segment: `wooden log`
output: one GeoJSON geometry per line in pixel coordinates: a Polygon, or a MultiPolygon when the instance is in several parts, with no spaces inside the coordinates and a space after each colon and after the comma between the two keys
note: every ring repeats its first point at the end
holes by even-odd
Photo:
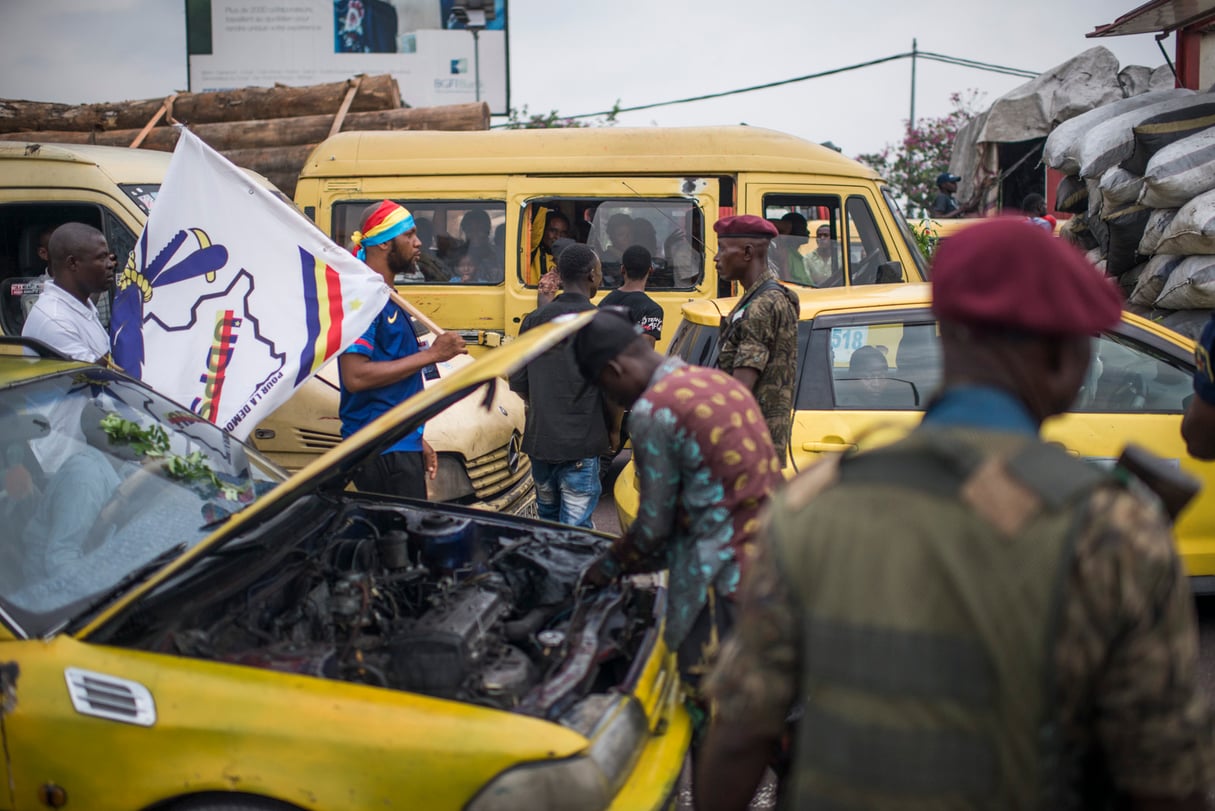
{"type": "Polygon", "coordinates": [[[276,147],[260,149],[247,149],[223,150],[222,154],[238,166],[250,169],[264,175],[291,172],[298,174],[315,145],[276,147]]]}
{"type": "MultiPolygon", "coordinates": [[[[267,148],[318,143],[327,137],[335,115],[317,115],[263,120],[190,125],[191,131],[217,150],[267,148]]],[[[489,129],[490,110],[485,101],[428,108],[407,108],[347,114],[342,123],[342,130],[433,130],[460,131],[489,129]]],[[[129,146],[141,131],[132,129],[93,132],[55,131],[0,133],[0,140],[6,140],[129,146]]],[[[140,148],[172,152],[177,140],[176,130],[169,126],[157,126],[148,133],[140,148]]]]}
{"type": "MultiPolygon", "coordinates": [[[[207,93],[181,93],[173,102],[172,116],[178,121],[193,124],[280,118],[286,116],[333,115],[340,108],[351,79],[347,81],[300,87],[253,87],[207,93]]],[[[155,115],[164,102],[163,98],[145,100],[102,103],[77,106],[20,100],[0,100],[0,132],[63,130],[74,131],[140,129],[155,115]]],[[[391,75],[364,76],[350,108],[352,113],[401,108],[399,86],[391,75]]]]}

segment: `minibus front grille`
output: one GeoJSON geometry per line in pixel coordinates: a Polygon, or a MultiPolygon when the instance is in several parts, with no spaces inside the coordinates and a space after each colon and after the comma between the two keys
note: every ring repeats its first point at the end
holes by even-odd
{"type": "Polygon", "coordinates": [[[331,449],[339,444],[341,440],[340,434],[297,428],[296,435],[301,445],[308,449],[323,452],[331,449]]]}
{"type": "Polygon", "coordinates": [[[482,500],[486,500],[508,490],[530,473],[530,459],[519,450],[519,442],[517,434],[509,444],[492,452],[468,461],[467,466],[467,473],[478,498],[482,500]]]}

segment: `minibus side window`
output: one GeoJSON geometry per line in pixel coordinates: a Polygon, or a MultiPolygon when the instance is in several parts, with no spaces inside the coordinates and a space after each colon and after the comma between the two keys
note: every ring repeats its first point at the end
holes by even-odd
{"type": "Polygon", "coordinates": [[[769,250],[769,265],[782,280],[809,287],[832,287],[844,285],[850,252],[847,257],[842,247],[845,237],[839,197],[830,195],[770,194],[763,197],[763,216],[775,225],[782,234],[772,240],[769,250]]]}
{"type": "MultiPolygon", "coordinates": [[[[107,210],[93,203],[55,202],[32,202],[0,204],[0,332],[10,336],[20,335],[26,317],[42,291],[48,264],[37,254],[43,232],[48,236],[56,227],[68,222],[80,222],[102,230],[110,241],[111,250],[117,254],[120,270],[134,241],[133,235],[107,210]]],[[[109,294],[103,294],[95,298],[103,324],[109,324],[109,294]]]]}
{"type": "Polygon", "coordinates": [[[902,282],[901,264],[890,263],[889,255],[867,201],[861,196],[853,195],[848,198],[846,206],[848,233],[850,280],[851,285],[890,283],[902,282]]]}
{"type": "Polygon", "coordinates": [[[653,269],[646,285],[648,291],[687,290],[694,289],[704,275],[704,214],[693,199],[613,198],[553,199],[531,201],[524,221],[527,231],[523,236],[528,261],[520,270],[520,278],[528,287],[534,287],[543,272],[554,267],[546,237],[545,221],[562,220],[557,230],[576,242],[589,245],[600,258],[603,271],[602,289],[614,289],[624,282],[623,256],[631,246],[640,245],[649,252],[653,269]]]}
{"type": "MultiPolygon", "coordinates": [[[[431,284],[501,285],[504,279],[505,257],[505,202],[490,200],[403,200],[395,200],[412,213],[422,246],[414,270],[396,275],[396,285],[431,284]]],[[[376,201],[348,201],[335,204],[332,219],[335,242],[350,248],[352,234],[360,225],[364,210],[376,201]]]]}

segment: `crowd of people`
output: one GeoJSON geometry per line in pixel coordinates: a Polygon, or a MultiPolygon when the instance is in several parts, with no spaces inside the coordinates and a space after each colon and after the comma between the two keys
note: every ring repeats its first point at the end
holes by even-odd
{"type": "Polygon", "coordinates": [[[415,260],[397,275],[400,283],[414,283],[499,284],[504,279],[504,223],[493,229],[490,213],[483,209],[469,209],[460,218],[459,237],[437,233],[432,220],[422,216],[414,217],[419,246],[415,260]]]}
{"type": "MultiPolygon", "coordinates": [[[[944,363],[944,379],[917,429],[892,446],[824,459],[786,484],[781,472],[789,442],[797,356],[798,298],[780,283],[767,253],[779,228],[760,216],[738,215],[716,221],[718,274],[740,286],[741,297],[722,321],[717,368],[696,367],[654,351],[663,329],[661,311],[644,293],[653,253],[623,221],[608,223],[609,251],[618,252],[624,280],[584,330],[511,376],[510,385],[528,404],[523,450],[530,456],[540,518],[588,528],[601,491],[600,462],[620,445],[625,410],[641,497],[637,519],[582,576],[591,589],[638,571],[669,571],[665,643],[675,654],[694,718],[695,803],[702,809],[745,809],[766,769],[777,771],[782,799],[794,808],[1205,808],[1215,780],[1215,726],[1198,678],[1195,609],[1166,514],[1151,493],[1133,478],[1090,466],[1040,438],[1041,424],[1074,402],[1091,360],[1091,338],[1120,319],[1120,294],[1073,247],[1017,217],[970,227],[939,247],[931,279],[944,363]]],[[[115,261],[100,231],[71,223],[55,230],[47,244],[50,279],[31,311],[24,332],[81,361],[106,363],[110,346],[90,297],[111,284],[115,261]]],[[[420,345],[401,304],[392,300],[340,358],[342,436],[347,436],[421,388],[424,367],[468,351],[454,332],[420,345]]],[[[569,313],[589,311],[603,282],[603,256],[574,240],[566,217],[549,211],[531,261],[539,277],[556,272],[560,285],[541,290],[521,333],[569,313]]],[[[401,205],[386,200],[367,207],[353,239],[357,255],[391,286],[398,275],[418,272],[424,245],[421,224],[401,205]]],[[[362,489],[424,499],[437,461],[419,429],[355,474],[362,489]]],[[[1181,429],[1192,454],[1215,458],[1215,321],[1199,341],[1195,390],[1181,429]]],[[[462,225],[469,256],[488,251],[491,221],[468,212],[462,225]]],[[[855,352],[853,373],[866,385],[880,386],[887,362],[877,353],[855,352]]]]}

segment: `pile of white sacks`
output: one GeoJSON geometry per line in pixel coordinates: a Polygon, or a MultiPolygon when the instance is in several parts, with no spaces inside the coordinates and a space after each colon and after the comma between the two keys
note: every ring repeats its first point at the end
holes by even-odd
{"type": "Polygon", "coordinates": [[[1176,89],[1141,94],[1102,106],[1063,122],[1047,138],[1043,156],[1047,165],[1068,175],[1059,185],[1055,209],[1075,214],[1064,226],[1064,234],[1088,250],[1091,261],[1120,284],[1127,296],[1128,309],[1145,314],[1182,333],[1196,337],[1215,305],[1215,93],[1176,89]]]}

